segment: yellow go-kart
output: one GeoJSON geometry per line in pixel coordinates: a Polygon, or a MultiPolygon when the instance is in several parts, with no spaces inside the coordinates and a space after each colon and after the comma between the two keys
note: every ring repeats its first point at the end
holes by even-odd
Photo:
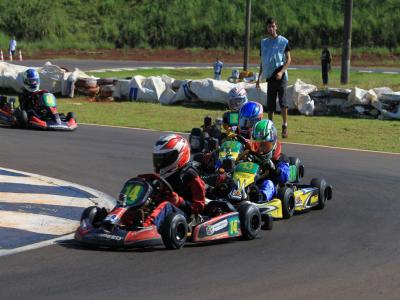
{"type": "Polygon", "coordinates": [[[325,180],[321,178],[313,178],[309,184],[300,184],[299,181],[304,174],[304,168],[299,159],[292,157],[290,159],[290,177],[289,182],[282,185],[277,185],[277,190],[276,197],[269,201],[263,201],[257,183],[265,178],[261,171],[260,165],[257,162],[255,154],[249,156],[249,161],[240,162],[236,165],[232,176],[224,182],[220,182],[215,188],[215,193],[220,197],[225,196],[233,205],[238,205],[244,201],[249,201],[256,204],[261,213],[262,219],[266,224],[270,224],[270,217],[277,219],[288,219],[296,212],[301,212],[313,209],[322,209],[325,207],[327,200],[332,199],[332,186],[327,184],[325,180]]]}

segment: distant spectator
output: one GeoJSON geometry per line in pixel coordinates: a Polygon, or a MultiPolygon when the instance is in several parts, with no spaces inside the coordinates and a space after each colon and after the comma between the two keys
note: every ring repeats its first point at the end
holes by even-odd
{"type": "Polygon", "coordinates": [[[10,41],[9,44],[9,48],[8,51],[10,55],[10,52],[12,56],[14,56],[16,51],[17,43],[15,37],[16,36],[13,36],[10,41]]]}
{"type": "Polygon", "coordinates": [[[216,61],[214,65],[214,79],[217,80],[221,80],[221,76],[223,65],[223,63],[217,55],[216,61]]]}
{"type": "Polygon", "coordinates": [[[321,60],[322,72],[322,76],[323,84],[326,85],[327,85],[329,80],[328,75],[328,74],[331,69],[331,62],[332,58],[330,53],[327,47],[324,47],[324,48],[321,54],[321,60]]]}

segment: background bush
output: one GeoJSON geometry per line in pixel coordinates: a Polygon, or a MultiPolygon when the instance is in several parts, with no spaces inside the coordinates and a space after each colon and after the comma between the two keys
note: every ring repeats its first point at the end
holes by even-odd
{"type": "MultiPolygon", "coordinates": [[[[158,48],[168,47],[179,48],[241,48],[243,43],[245,10],[245,0],[87,0],[0,0],[0,47],[6,48],[10,35],[15,35],[20,46],[35,48],[59,49],[66,48],[83,49],[106,48],[131,48],[135,47],[158,48]]],[[[276,17],[279,23],[279,31],[289,39],[293,48],[319,48],[325,43],[332,47],[340,47],[342,40],[343,12],[343,0],[286,0],[274,1],[252,0],[251,44],[253,48],[257,48],[260,40],[265,34],[265,21],[268,15],[276,17]]],[[[400,35],[400,0],[355,0],[353,11],[353,34],[352,47],[376,47],[394,49],[399,47],[400,35]]]]}

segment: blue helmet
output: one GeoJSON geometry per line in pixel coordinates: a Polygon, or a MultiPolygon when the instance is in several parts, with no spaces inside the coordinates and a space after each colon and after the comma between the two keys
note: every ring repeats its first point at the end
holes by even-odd
{"type": "Polygon", "coordinates": [[[239,115],[239,127],[238,125],[239,134],[245,137],[249,138],[251,133],[252,128],[254,124],[261,120],[263,117],[263,107],[260,103],[251,101],[246,103],[240,108],[239,115]]]}
{"type": "Polygon", "coordinates": [[[40,80],[39,73],[34,69],[30,68],[25,71],[23,75],[23,83],[26,90],[30,92],[34,92],[38,90],[39,90],[40,80]]]}

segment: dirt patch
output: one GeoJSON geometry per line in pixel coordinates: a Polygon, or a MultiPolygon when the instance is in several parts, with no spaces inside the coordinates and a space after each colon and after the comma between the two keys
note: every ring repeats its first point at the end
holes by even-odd
{"type": "MultiPolygon", "coordinates": [[[[123,60],[146,61],[175,62],[199,62],[210,63],[215,62],[217,55],[221,58],[224,63],[235,63],[242,64],[244,55],[242,51],[231,52],[233,51],[198,49],[166,49],[162,50],[158,49],[101,49],[90,51],[66,49],[58,51],[47,50],[43,50],[26,55],[24,55],[24,59],[34,59],[67,58],[104,60],[123,60]]],[[[360,55],[353,55],[350,63],[354,66],[371,66],[400,67],[400,57],[392,55],[373,55],[368,53],[360,55]]],[[[319,56],[312,59],[307,59],[296,56],[295,49],[292,53],[292,64],[299,65],[320,65],[319,56]]],[[[254,55],[250,57],[250,64],[259,64],[259,57],[254,55]]],[[[333,64],[337,66],[341,64],[341,56],[333,56],[333,64]]]]}

